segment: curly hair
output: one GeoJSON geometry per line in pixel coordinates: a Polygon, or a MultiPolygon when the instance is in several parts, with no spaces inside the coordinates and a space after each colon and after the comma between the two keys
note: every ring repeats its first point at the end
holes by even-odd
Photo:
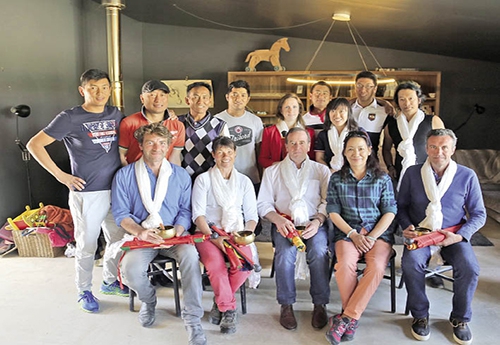
{"type": "Polygon", "coordinates": [[[170,145],[173,137],[169,130],[165,126],[160,123],[153,123],[138,128],[134,133],[134,136],[140,144],[142,144],[144,140],[144,136],[147,134],[153,134],[167,139],[167,142],[170,147],[170,145]]]}

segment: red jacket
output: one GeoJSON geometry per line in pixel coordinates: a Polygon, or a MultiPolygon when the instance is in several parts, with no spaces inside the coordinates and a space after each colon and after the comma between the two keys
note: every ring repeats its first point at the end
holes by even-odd
{"type": "MultiPolygon", "coordinates": [[[[286,151],[284,138],[282,138],[276,125],[273,125],[268,127],[264,128],[260,152],[258,160],[259,163],[262,168],[266,168],[270,166],[275,162],[283,160],[286,155],[286,151]]],[[[313,160],[315,159],[314,146],[314,138],[315,134],[314,129],[310,128],[306,128],[311,138],[311,142],[310,149],[308,153],[309,157],[313,160]]]]}

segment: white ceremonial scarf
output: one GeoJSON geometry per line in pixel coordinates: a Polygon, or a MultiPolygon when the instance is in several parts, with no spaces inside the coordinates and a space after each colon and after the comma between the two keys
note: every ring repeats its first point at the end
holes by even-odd
{"type": "Polygon", "coordinates": [[[172,174],[172,168],[169,162],[164,158],[161,165],[154,193],[154,200],[151,196],[151,186],[148,172],[143,157],[141,157],[135,164],[135,174],[138,186],[139,193],[143,204],[149,215],[141,224],[142,227],[146,229],[157,228],[163,221],[159,213],[167,192],[170,174],[172,174]]]}
{"type": "MultiPolygon", "coordinates": [[[[425,211],[426,217],[418,225],[435,231],[442,228],[443,218],[441,199],[450,186],[457,171],[457,165],[455,161],[451,160],[443,175],[439,184],[437,184],[429,159],[427,159],[421,170],[421,176],[426,194],[427,197],[430,201],[425,211]]],[[[440,254],[440,247],[436,246],[430,246],[431,254],[432,255],[428,266],[431,268],[435,268],[440,266],[443,264],[443,260],[440,254]]]]}
{"type": "Polygon", "coordinates": [[[215,199],[217,203],[222,209],[221,227],[228,233],[236,231],[240,231],[244,229],[243,219],[241,206],[242,204],[242,192],[238,186],[239,179],[237,170],[233,167],[229,180],[224,179],[219,169],[215,166],[209,170],[209,174],[215,199]]]}
{"type": "Polygon", "coordinates": [[[442,228],[443,218],[441,200],[442,196],[445,194],[452,182],[457,170],[457,165],[455,161],[451,160],[443,175],[439,184],[437,184],[429,159],[423,164],[421,171],[421,175],[426,195],[430,201],[425,211],[426,215],[425,219],[420,222],[419,226],[425,227],[434,231],[442,228]]]}
{"type": "Polygon", "coordinates": [[[415,149],[413,143],[413,138],[418,128],[420,123],[424,120],[425,114],[419,109],[410,121],[407,121],[406,116],[402,113],[396,118],[398,130],[399,130],[402,140],[396,149],[403,159],[402,162],[402,170],[399,179],[397,190],[399,190],[402,179],[408,167],[412,166],[416,164],[416,158],[415,149]]]}
{"type": "Polygon", "coordinates": [[[287,155],[284,160],[280,163],[281,165],[280,169],[281,175],[291,196],[290,206],[291,216],[295,225],[305,225],[309,218],[307,206],[303,198],[306,193],[312,170],[312,164],[310,160],[307,156],[300,169],[297,169],[294,162],[290,160],[289,155],[287,155]]]}
{"type": "Polygon", "coordinates": [[[341,169],[344,163],[343,154],[342,155],[344,141],[349,131],[346,125],[339,135],[338,131],[334,125],[328,131],[328,140],[330,148],[334,155],[331,159],[330,164],[331,169],[337,171],[341,169]]]}

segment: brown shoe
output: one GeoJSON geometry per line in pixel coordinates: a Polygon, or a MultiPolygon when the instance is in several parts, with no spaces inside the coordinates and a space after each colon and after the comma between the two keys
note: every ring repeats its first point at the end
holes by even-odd
{"type": "Polygon", "coordinates": [[[297,328],[297,323],[294,314],[292,305],[282,305],[281,308],[280,320],[280,324],[286,329],[291,330],[293,330],[297,328]]]}
{"type": "Polygon", "coordinates": [[[321,329],[327,324],[328,320],[325,305],[314,305],[314,311],[313,309],[312,319],[311,323],[313,327],[317,329],[321,329]]]}

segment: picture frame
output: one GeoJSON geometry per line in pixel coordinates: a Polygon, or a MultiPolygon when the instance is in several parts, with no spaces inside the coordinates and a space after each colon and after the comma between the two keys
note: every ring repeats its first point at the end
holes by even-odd
{"type": "Polygon", "coordinates": [[[213,88],[211,80],[193,79],[188,79],[184,80],[160,80],[164,83],[169,87],[170,91],[168,105],[169,108],[189,108],[185,101],[186,95],[187,86],[195,82],[204,82],[210,85],[212,89],[211,97],[210,108],[214,108],[214,95],[213,88]]]}

